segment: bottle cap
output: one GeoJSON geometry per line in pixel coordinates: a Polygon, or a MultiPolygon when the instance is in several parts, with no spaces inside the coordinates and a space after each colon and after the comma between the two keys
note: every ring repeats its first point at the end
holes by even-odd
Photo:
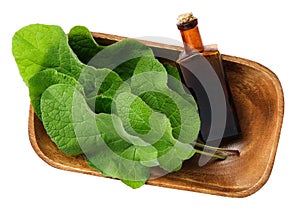
{"type": "Polygon", "coordinates": [[[198,23],[198,21],[196,17],[195,18],[191,12],[190,13],[186,13],[179,15],[177,19],[178,21],[177,26],[179,30],[188,30],[194,28],[198,23]]]}

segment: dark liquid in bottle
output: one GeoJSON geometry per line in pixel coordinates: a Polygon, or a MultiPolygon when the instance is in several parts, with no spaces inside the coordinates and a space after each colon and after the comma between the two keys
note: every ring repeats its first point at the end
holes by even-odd
{"type": "Polygon", "coordinates": [[[181,76],[184,83],[196,100],[198,106],[201,123],[201,127],[199,135],[199,139],[207,143],[211,141],[224,140],[238,136],[241,133],[237,117],[229,88],[226,81],[226,77],[223,71],[221,59],[218,51],[208,52],[204,53],[195,53],[191,55],[182,57],[177,61],[181,72],[181,76]]]}

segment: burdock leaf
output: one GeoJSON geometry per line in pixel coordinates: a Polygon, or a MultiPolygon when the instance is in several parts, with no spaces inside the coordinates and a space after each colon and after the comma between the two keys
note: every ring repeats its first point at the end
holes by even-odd
{"type": "Polygon", "coordinates": [[[87,105],[85,99],[81,93],[72,86],[63,84],[58,84],[50,86],[43,94],[41,101],[41,107],[44,126],[48,134],[60,149],[67,154],[76,155],[84,152],[90,163],[96,168],[101,171],[103,175],[121,179],[130,186],[132,181],[132,187],[136,187],[138,183],[145,183],[149,176],[149,168],[140,162],[150,162],[157,158],[156,148],[144,142],[143,144],[134,142],[130,143],[126,141],[131,139],[122,127],[121,121],[117,116],[103,113],[99,114],[94,114],[87,105]]]}
{"type": "Polygon", "coordinates": [[[111,107],[113,100],[114,96],[119,92],[127,92],[131,90],[128,84],[123,82],[123,81],[118,74],[111,70],[106,68],[98,69],[88,66],[83,69],[80,77],[78,81],[83,87],[86,95],[87,101],[91,108],[95,113],[111,113],[111,107]]]}
{"type": "MultiPolygon", "coordinates": [[[[168,76],[164,67],[156,59],[147,57],[148,58],[141,58],[137,66],[131,79],[131,84],[132,92],[137,95],[149,106],[153,109],[166,115],[170,120],[173,130],[173,136],[181,142],[186,143],[192,143],[197,138],[200,128],[200,119],[197,110],[197,105],[194,100],[192,101],[188,99],[190,95],[184,92],[180,91],[180,94],[168,87],[168,76]]],[[[179,80],[176,85],[182,85],[179,80]]]]}
{"type": "Polygon", "coordinates": [[[41,115],[40,104],[40,100],[43,92],[50,86],[56,84],[68,84],[77,88],[83,91],[81,85],[73,78],[67,75],[58,72],[54,69],[47,69],[38,73],[37,73],[30,78],[28,82],[29,92],[30,97],[31,101],[31,105],[33,106],[35,112],[40,119],[42,119],[41,115]]]}
{"type": "Polygon", "coordinates": [[[97,44],[89,31],[86,27],[77,26],[70,30],[69,36],[69,43],[71,47],[81,61],[91,66],[98,68],[106,68],[116,71],[123,80],[127,80],[131,77],[136,65],[141,57],[154,57],[152,50],[148,47],[134,39],[124,39],[113,44],[108,46],[102,46],[97,44]]]}
{"type": "Polygon", "coordinates": [[[59,26],[38,24],[32,24],[21,29],[13,35],[12,46],[12,51],[19,69],[21,75],[25,83],[28,84],[28,80],[39,71],[51,68],[56,69],[58,72],[63,73],[77,79],[81,72],[83,65],[78,59],[69,46],[67,41],[67,37],[63,30],[59,26]]]}
{"type": "Polygon", "coordinates": [[[22,78],[29,88],[31,101],[38,115],[42,120],[47,133],[60,150],[69,155],[76,155],[84,153],[89,164],[106,176],[120,179],[126,184],[134,188],[139,187],[145,183],[150,176],[150,167],[159,166],[169,172],[177,170],[181,167],[182,161],[190,158],[196,152],[191,144],[197,137],[200,126],[200,122],[196,104],[191,95],[187,94],[178,79],[177,71],[173,67],[164,66],[154,57],[151,49],[138,41],[131,39],[126,39],[106,47],[97,45],[86,28],[82,27],[76,27],[71,30],[69,37],[73,50],[69,46],[66,35],[60,27],[35,24],[23,28],[16,33],[13,38],[13,54],[18,65],[22,78]],[[73,51],[84,61],[94,66],[83,65],[73,51]]]}
{"type": "Polygon", "coordinates": [[[99,52],[103,49],[105,48],[105,46],[101,46],[97,44],[95,40],[93,38],[90,32],[86,27],[82,26],[74,26],[70,31],[68,35],[68,42],[70,46],[76,54],[82,63],[86,64],[99,52]]]}
{"type": "Polygon", "coordinates": [[[180,74],[177,68],[177,67],[174,66],[170,64],[164,64],[164,66],[168,74],[168,81],[167,83],[168,87],[183,97],[192,104],[196,105],[195,101],[193,97],[187,87],[182,83],[181,84],[181,79],[180,74]]]}
{"type": "Polygon", "coordinates": [[[170,172],[175,170],[179,167],[181,167],[182,161],[188,159],[195,153],[192,145],[188,143],[182,143],[175,139],[172,134],[172,128],[169,120],[166,115],[159,112],[156,112],[149,106],[140,98],[130,93],[122,93],[117,96],[115,112],[120,118],[122,122],[124,128],[130,133],[141,138],[147,143],[155,147],[158,151],[157,160],[160,167],[170,172]]]}

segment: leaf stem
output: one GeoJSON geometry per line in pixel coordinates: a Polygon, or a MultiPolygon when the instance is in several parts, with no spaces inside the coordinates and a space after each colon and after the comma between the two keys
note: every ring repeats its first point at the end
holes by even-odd
{"type": "Polygon", "coordinates": [[[215,152],[222,153],[230,153],[229,155],[227,154],[227,156],[232,156],[234,155],[239,156],[240,154],[239,150],[235,149],[231,149],[221,148],[211,146],[203,144],[204,143],[195,143],[195,146],[203,148],[210,150],[217,151],[215,152]]]}
{"type": "Polygon", "coordinates": [[[207,152],[196,149],[195,150],[196,152],[200,154],[210,156],[214,158],[222,159],[223,160],[227,158],[227,156],[226,155],[222,155],[214,154],[207,152]]]}

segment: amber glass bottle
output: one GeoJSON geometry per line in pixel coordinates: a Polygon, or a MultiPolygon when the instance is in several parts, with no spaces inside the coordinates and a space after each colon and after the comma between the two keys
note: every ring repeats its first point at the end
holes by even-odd
{"type": "Polygon", "coordinates": [[[204,46],[203,45],[198,26],[198,20],[191,13],[179,15],[177,26],[180,31],[184,45],[184,51],[180,56],[177,62],[181,73],[181,77],[183,82],[194,97],[198,105],[201,122],[201,127],[199,135],[199,139],[204,142],[227,140],[238,137],[241,133],[239,124],[231,94],[223,68],[221,57],[216,45],[204,46]]]}

